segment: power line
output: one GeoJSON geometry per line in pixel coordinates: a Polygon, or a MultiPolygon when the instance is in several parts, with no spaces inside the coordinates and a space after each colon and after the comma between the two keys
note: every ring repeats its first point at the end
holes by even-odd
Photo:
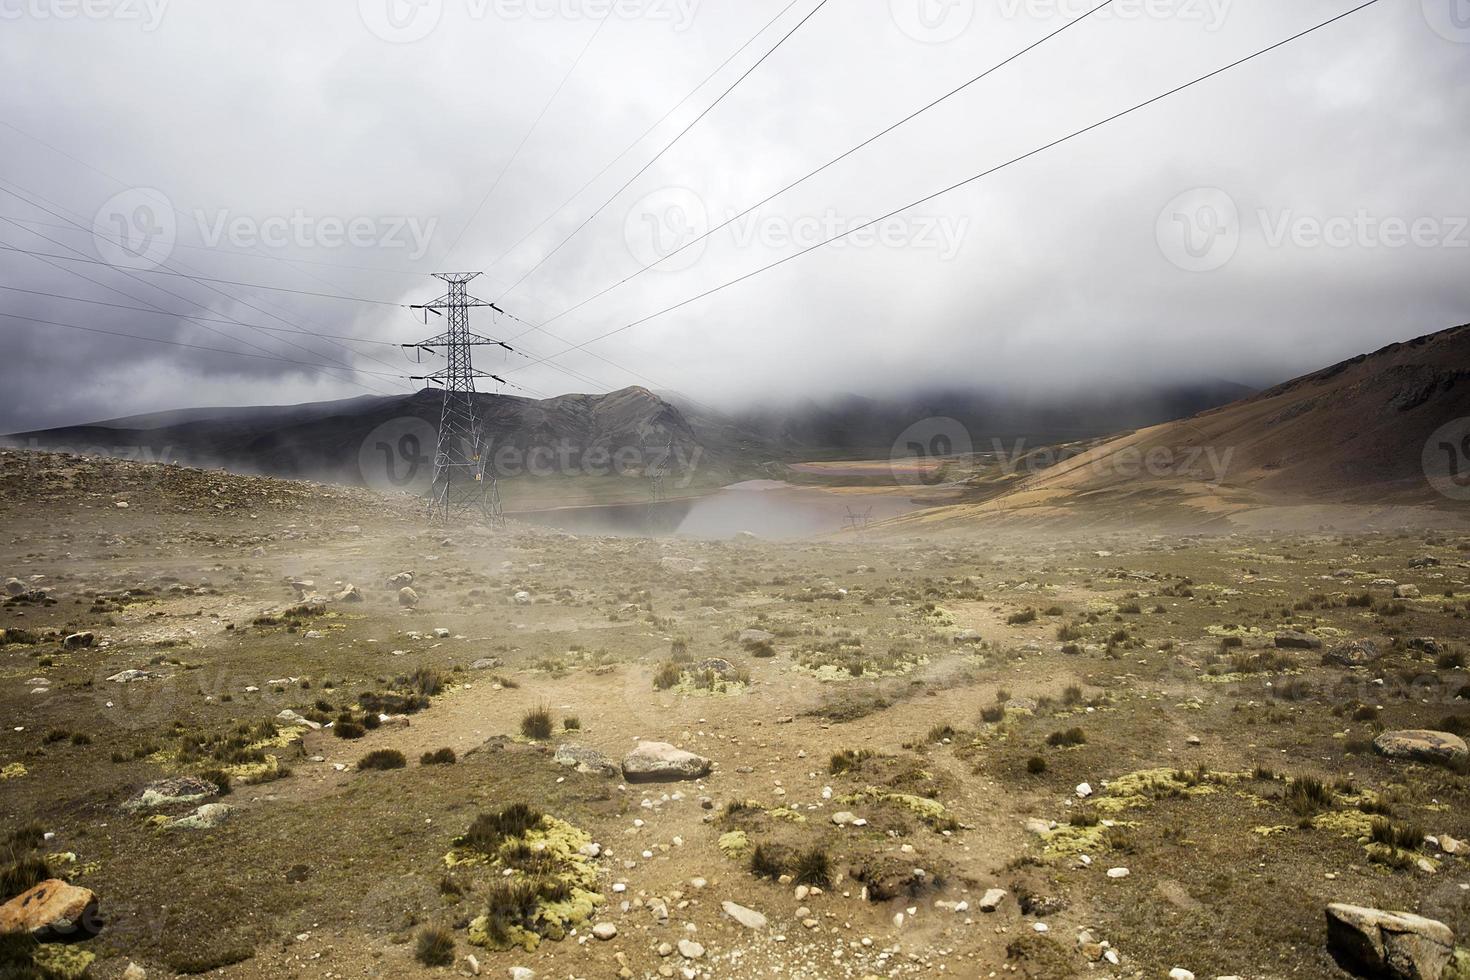
{"type": "Polygon", "coordinates": [[[791,0],[785,7],[733,52],[681,99],[599,171],[589,179],[563,203],[548,214],[535,226],[490,263],[486,270],[492,269],[516,250],[605,175],[622,159],[690,100],[707,84],[801,0],[791,0]]]}
{"type": "Polygon", "coordinates": [[[612,16],[611,8],[608,9],[551,95],[543,106],[540,112],[498,174],[496,178],[452,243],[445,257],[446,262],[451,258],[461,242],[522,152],[543,121],[547,113],[612,16]]]}
{"type": "Polygon", "coordinates": [[[541,328],[557,321],[630,282],[687,250],[703,242],[767,204],[834,166],[918,117],[971,87],[997,71],[1016,61],[1110,5],[1115,0],[1104,0],[1100,4],[956,87],[761,200],[671,252],[644,266],[624,278],[540,324],[541,328]]]}
{"type": "MultiPolygon", "coordinates": [[[[790,255],[654,313],[548,356],[545,360],[558,357],[621,333],[715,294],[898,215],[1095,130],[1205,82],[1345,19],[1379,2],[1378,0],[1367,1],[1316,25],[1154,97],[992,167],[876,218],[800,250],[790,255]]],[[[516,370],[526,370],[541,362],[534,362],[516,370]]]]}
{"type": "MultiPolygon", "coordinates": [[[[83,276],[75,271],[57,265],[47,257],[36,255],[39,260],[47,264],[73,275],[77,275],[78,277],[117,292],[139,302],[142,302],[160,312],[164,312],[163,308],[157,304],[147,301],[118,289],[115,287],[109,286],[87,276],[83,276]]],[[[130,270],[116,268],[112,266],[113,270],[122,274],[128,278],[158,290],[166,294],[202,309],[208,310],[209,308],[202,303],[154,284],[146,283],[130,270]]],[[[8,222],[16,227],[20,227],[24,231],[29,234],[71,251],[80,255],[79,250],[65,243],[33,230],[25,229],[14,222],[8,222]]],[[[39,210],[45,211],[65,220],[64,216],[26,199],[12,190],[0,188],[0,190],[10,195],[39,210]]],[[[202,328],[210,332],[225,336],[234,341],[259,350],[265,349],[240,338],[230,337],[222,332],[203,324],[199,324],[202,328]]],[[[279,342],[295,348],[316,357],[329,357],[319,352],[288,340],[277,340],[279,342]]],[[[241,303],[246,306],[268,315],[275,316],[266,311],[254,306],[246,301],[241,300],[213,287],[209,287],[223,296],[235,302],[241,303]]],[[[336,364],[350,370],[352,366],[340,361],[335,361],[336,364]]],[[[360,382],[355,382],[374,391],[373,386],[364,384],[360,382]]],[[[237,325],[247,327],[248,325],[235,321],[237,325]]],[[[285,323],[289,322],[279,317],[275,317],[285,323]]],[[[56,256],[54,257],[63,259],[67,256],[56,256]]],[[[10,246],[0,246],[0,248],[7,248],[10,246]]],[[[8,180],[3,183],[11,183],[8,180]]]]}
{"type": "Polygon", "coordinates": [[[399,343],[366,339],[343,335],[326,334],[291,328],[271,327],[255,324],[247,324],[233,319],[205,317],[165,310],[157,310],[39,290],[28,289],[0,283],[0,289],[9,291],[153,315],[161,315],[203,322],[237,325],[263,331],[279,333],[293,333],[324,338],[346,340],[358,343],[397,348],[402,347],[399,343]]]}
{"type": "MultiPolygon", "coordinates": [[[[129,271],[190,279],[199,283],[211,283],[274,291],[319,298],[342,300],[373,305],[402,307],[406,304],[376,300],[346,295],[322,293],[256,283],[208,277],[164,269],[150,268],[141,268],[129,271]]],[[[80,256],[61,255],[0,244],[0,250],[12,251],[67,261],[107,266],[116,270],[120,267],[106,261],[80,256]]]]}
{"type": "Polygon", "coordinates": [[[778,50],[818,12],[825,6],[828,0],[819,0],[816,6],[809,12],[789,31],[784,35],[692,121],[611,196],[559,243],[518,279],[500,297],[500,301],[510,295],[531,276],[541,268],[639,178],[645,173],[747,78],[778,50]]]}
{"type": "Polygon", "coordinates": [[[389,378],[404,378],[404,375],[393,375],[350,367],[341,368],[307,362],[272,354],[258,354],[213,347],[125,332],[115,331],[15,314],[0,312],[0,317],[43,325],[65,328],[183,348],[257,359],[277,361],[293,364],[319,371],[342,371],[369,376],[389,378]]]}

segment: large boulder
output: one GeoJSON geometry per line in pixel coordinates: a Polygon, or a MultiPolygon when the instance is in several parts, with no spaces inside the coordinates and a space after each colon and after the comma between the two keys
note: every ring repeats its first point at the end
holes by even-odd
{"type": "Polygon", "coordinates": [[[1463,739],[1452,733],[1428,730],[1399,730],[1383,732],[1374,739],[1374,749],[1388,758],[1407,759],[1449,765],[1463,763],[1470,755],[1470,750],[1463,739]]]}
{"type": "Polygon", "coordinates": [[[1352,973],[1377,980],[1439,980],[1454,952],[1453,932],[1443,923],[1406,912],[1390,912],[1369,908],[1335,903],[1327,906],[1328,949],[1338,964],[1352,973]]]}
{"type": "Polygon", "coordinates": [[[1277,648],[1286,649],[1301,649],[1306,650],[1319,649],[1324,645],[1318,637],[1299,631],[1284,631],[1275,635],[1274,641],[1277,648]]]}
{"type": "Polygon", "coordinates": [[[123,809],[129,811],[147,810],[187,804],[195,804],[219,794],[219,788],[215,783],[193,776],[182,776],[153,782],[142,788],[123,804],[123,809]]]}
{"type": "Polygon", "coordinates": [[[1345,666],[1365,666],[1379,659],[1382,655],[1377,644],[1369,639],[1355,639],[1333,646],[1326,654],[1327,661],[1345,666]]]}
{"type": "Polygon", "coordinates": [[[233,817],[236,809],[226,804],[215,803],[202,805],[194,813],[167,824],[165,829],[189,831],[205,831],[215,829],[233,817]]]}
{"type": "Polygon", "coordinates": [[[39,937],[71,937],[83,933],[95,933],[100,925],[96,914],[97,898],[89,889],[74,886],[60,880],[52,879],[43,882],[0,906],[0,933],[26,933],[39,937]]]}
{"type": "Polygon", "coordinates": [[[640,742],[633,752],[626,756],[622,764],[623,775],[630,782],[662,782],[698,779],[707,774],[712,766],[711,761],[693,753],[681,750],[670,744],[658,742],[640,742]]]}
{"type": "Polygon", "coordinates": [[[594,749],[574,744],[564,744],[557,747],[553,761],[559,765],[574,769],[579,773],[615,778],[619,773],[619,768],[602,753],[594,749]]]}

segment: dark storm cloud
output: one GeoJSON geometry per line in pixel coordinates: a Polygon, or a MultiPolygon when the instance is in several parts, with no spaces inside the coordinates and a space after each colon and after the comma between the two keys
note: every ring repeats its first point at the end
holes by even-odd
{"type": "MultiPolygon", "coordinates": [[[[784,6],[787,0],[374,0],[310,6],[275,0],[238,7],[172,0],[0,0],[0,121],[0,245],[196,271],[212,277],[405,303],[433,298],[435,269],[488,269],[475,290],[535,324],[578,304],[1088,9],[1076,0],[833,0],[553,258],[509,289],[810,8],[806,0],[544,227],[534,228],[784,6]],[[580,55],[581,61],[513,162],[542,106],[580,55]],[[120,234],[145,254],[128,256],[107,241],[120,234]]],[[[559,359],[575,375],[488,354],[483,363],[542,393],[648,383],[726,402],[807,392],[972,384],[1018,388],[1138,385],[1202,376],[1268,381],[1470,318],[1470,189],[1461,176],[1470,145],[1470,32],[1453,0],[1385,0],[1360,14],[1214,81],[591,348],[559,359]]],[[[517,343],[539,357],[645,317],[1168,89],[1353,6],[1338,0],[1116,0],[1112,6],[903,128],[605,297],[517,343]]],[[[408,389],[408,381],[307,367],[342,362],[389,376],[418,371],[393,347],[317,340],[293,329],[399,343],[430,331],[403,309],[155,276],[0,252],[0,285],[254,324],[260,331],[0,290],[0,310],[10,314],[270,357],[250,358],[2,318],[0,429],[13,430],[186,405],[285,402],[408,389]]],[[[501,336],[527,328],[482,317],[476,329],[501,336]]]]}

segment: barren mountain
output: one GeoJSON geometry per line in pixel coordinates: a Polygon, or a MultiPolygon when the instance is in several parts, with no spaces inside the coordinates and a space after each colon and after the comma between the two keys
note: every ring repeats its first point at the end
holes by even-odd
{"type": "Polygon", "coordinates": [[[1447,511],[1453,503],[1430,484],[1425,465],[1466,466],[1458,436],[1439,447],[1447,425],[1470,416],[1470,326],[1463,326],[1381,348],[1194,417],[1125,434],[1012,485],[994,498],[904,518],[902,523],[962,523],[995,515],[1103,519],[1149,512],[1203,523],[1246,520],[1252,511],[1294,509],[1300,518],[1337,518],[1351,511],[1365,518],[1385,508],[1424,507],[1447,511]]]}

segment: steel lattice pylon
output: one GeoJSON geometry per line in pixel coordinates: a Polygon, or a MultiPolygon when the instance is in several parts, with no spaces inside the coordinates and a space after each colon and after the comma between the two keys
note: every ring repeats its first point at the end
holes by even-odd
{"type": "Polygon", "coordinates": [[[476,404],[476,378],[487,378],[503,383],[503,379],[473,368],[472,349],[477,346],[498,346],[510,349],[506,344],[471,333],[469,312],[472,307],[498,307],[468,295],[467,286],[480,273],[440,273],[435,276],[448,284],[448,293],[431,303],[413,307],[446,317],[448,329],[444,333],[408,347],[435,353],[442,349],[447,362],[441,370],[415,379],[441,385],[444,393],[435,460],[434,481],[428,504],[430,520],[446,524],[467,513],[481,515],[498,524],[505,522],[496,475],[488,464],[491,451],[476,404]]]}

